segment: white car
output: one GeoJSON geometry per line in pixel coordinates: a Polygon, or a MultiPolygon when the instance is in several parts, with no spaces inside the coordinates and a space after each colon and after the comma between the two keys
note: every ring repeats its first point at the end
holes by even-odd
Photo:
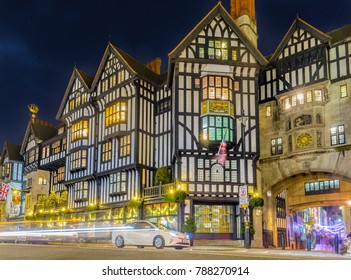
{"type": "Polygon", "coordinates": [[[175,231],[165,226],[160,224],[156,224],[146,221],[141,220],[125,224],[122,228],[114,229],[112,232],[112,242],[115,243],[118,248],[122,248],[126,245],[134,245],[142,248],[145,246],[153,246],[159,249],[166,247],[173,247],[179,249],[190,246],[190,241],[187,235],[183,233],[175,231]]]}

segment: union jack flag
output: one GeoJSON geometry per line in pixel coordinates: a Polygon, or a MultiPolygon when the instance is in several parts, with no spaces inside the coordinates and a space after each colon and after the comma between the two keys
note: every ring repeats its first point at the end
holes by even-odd
{"type": "Polygon", "coordinates": [[[217,161],[220,165],[225,166],[225,164],[227,156],[227,144],[225,138],[225,136],[227,132],[227,129],[225,132],[219,148],[217,155],[216,154],[217,161]]]}
{"type": "Polygon", "coordinates": [[[7,198],[8,193],[10,188],[10,186],[4,183],[2,183],[2,185],[0,189],[0,200],[6,200],[7,198]]]}

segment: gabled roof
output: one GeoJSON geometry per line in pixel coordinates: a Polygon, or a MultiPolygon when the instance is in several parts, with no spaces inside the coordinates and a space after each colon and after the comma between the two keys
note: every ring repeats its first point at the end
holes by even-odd
{"type": "Polygon", "coordinates": [[[57,135],[57,129],[53,127],[50,123],[37,119],[33,120],[35,121],[30,120],[27,126],[27,127],[24,138],[22,142],[20,153],[22,155],[24,154],[26,146],[27,143],[30,135],[33,134],[36,142],[38,144],[51,138],[57,135]]]}
{"type": "Polygon", "coordinates": [[[17,144],[13,144],[8,142],[5,142],[3,148],[1,156],[1,163],[2,165],[6,154],[8,155],[9,161],[23,161],[23,158],[21,154],[20,153],[21,145],[17,144]]]}
{"type": "Polygon", "coordinates": [[[143,64],[138,61],[134,58],[111,43],[109,42],[99,66],[91,86],[92,90],[96,87],[98,83],[103,70],[108,59],[110,54],[113,53],[118,59],[134,76],[138,76],[154,84],[159,85],[165,82],[164,81],[163,75],[160,75],[152,71],[143,64]]]}
{"type": "Polygon", "coordinates": [[[70,92],[74,82],[77,78],[82,82],[82,83],[88,92],[91,86],[93,81],[93,77],[90,76],[76,67],[75,66],[64,95],[61,102],[59,109],[57,113],[56,118],[58,120],[61,118],[67,101],[69,97],[70,92]]]}
{"type": "Polygon", "coordinates": [[[172,76],[173,60],[177,58],[181,53],[198,35],[216,16],[220,15],[224,20],[236,34],[257,60],[260,64],[264,66],[268,64],[268,62],[258,49],[246,35],[239,27],[227,11],[220,2],[191,30],[191,32],[168,54],[169,58],[168,73],[172,76]]]}
{"type": "Polygon", "coordinates": [[[162,83],[162,75],[160,75],[154,72],[141,63],[131,56],[123,51],[112,44],[111,45],[119,54],[123,59],[126,64],[132,69],[134,73],[143,78],[158,85],[162,83]]]}
{"type": "Polygon", "coordinates": [[[331,37],[316,28],[304,21],[298,17],[297,17],[292,24],[275,51],[271,57],[270,58],[270,62],[276,61],[286,45],[294,33],[298,28],[301,28],[312,34],[315,38],[317,38],[323,43],[327,43],[331,41],[331,37]]]}
{"type": "Polygon", "coordinates": [[[220,2],[219,2],[192,30],[178,45],[178,46],[169,53],[169,58],[173,59],[179,56],[180,54],[203,29],[217,16],[220,15],[226,22],[235,32],[238,37],[243,41],[245,45],[252,53],[259,62],[261,64],[266,66],[267,62],[263,55],[260,52],[254,45],[251,41],[239,27],[235,22],[227,11],[220,2]]]}
{"type": "Polygon", "coordinates": [[[332,38],[331,43],[333,44],[344,40],[345,38],[350,37],[351,37],[351,24],[347,25],[332,31],[327,34],[332,38]]]}

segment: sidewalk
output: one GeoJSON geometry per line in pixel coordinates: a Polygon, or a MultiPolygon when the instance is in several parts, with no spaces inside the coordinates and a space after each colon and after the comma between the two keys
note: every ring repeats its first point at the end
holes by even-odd
{"type": "Polygon", "coordinates": [[[351,260],[351,255],[349,254],[341,255],[334,252],[328,251],[318,251],[296,250],[286,249],[286,250],[270,248],[252,248],[248,249],[226,246],[192,246],[189,250],[208,250],[208,251],[212,250],[221,251],[229,251],[251,255],[270,255],[276,257],[282,256],[297,257],[295,258],[303,257],[307,258],[309,257],[313,258],[334,259],[338,259],[351,260]]]}

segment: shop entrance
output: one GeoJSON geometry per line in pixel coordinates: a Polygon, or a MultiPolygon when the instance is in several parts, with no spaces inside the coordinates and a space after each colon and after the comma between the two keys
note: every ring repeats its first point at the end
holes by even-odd
{"type": "Polygon", "coordinates": [[[207,204],[199,204],[194,204],[194,215],[197,226],[197,229],[195,239],[227,239],[231,240],[236,239],[241,239],[241,228],[242,220],[239,205],[227,204],[229,205],[207,204]]]}

